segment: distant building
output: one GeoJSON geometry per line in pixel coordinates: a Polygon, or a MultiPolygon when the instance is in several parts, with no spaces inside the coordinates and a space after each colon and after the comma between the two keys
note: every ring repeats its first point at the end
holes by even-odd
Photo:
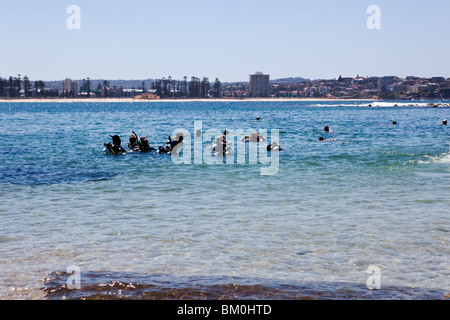
{"type": "Polygon", "coordinates": [[[73,97],[78,95],[78,84],[76,81],[72,81],[71,79],[66,78],[62,83],[62,88],[61,92],[63,96],[71,96],[73,97]]]}
{"type": "Polygon", "coordinates": [[[251,75],[250,74],[250,78],[249,91],[250,97],[269,97],[270,95],[270,87],[269,80],[270,76],[269,75],[265,75],[261,72],[256,72],[255,74],[251,75]]]}
{"type": "Polygon", "coordinates": [[[437,83],[441,83],[445,82],[445,77],[432,77],[431,80],[432,82],[437,83]]]}
{"type": "Polygon", "coordinates": [[[157,95],[152,93],[142,93],[142,94],[135,96],[134,95],[134,99],[151,100],[155,100],[160,99],[160,96],[157,95]]]}
{"type": "Polygon", "coordinates": [[[429,85],[425,84],[415,84],[415,85],[411,87],[411,92],[414,93],[419,93],[424,92],[430,90],[430,89],[429,85]]]}
{"type": "Polygon", "coordinates": [[[392,76],[384,76],[386,77],[382,77],[378,78],[378,89],[382,92],[384,92],[388,91],[388,87],[392,85],[393,83],[397,78],[398,77],[392,76]]]}

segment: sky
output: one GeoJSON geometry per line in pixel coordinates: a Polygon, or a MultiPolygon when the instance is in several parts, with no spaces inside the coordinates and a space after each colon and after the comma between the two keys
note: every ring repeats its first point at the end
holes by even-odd
{"type": "Polygon", "coordinates": [[[67,77],[74,79],[152,79],[170,76],[175,79],[181,79],[185,76],[207,77],[212,81],[217,77],[223,82],[248,81],[249,75],[259,71],[270,75],[271,79],[287,77],[302,77],[310,79],[332,79],[342,77],[395,75],[400,77],[413,76],[439,76],[450,77],[450,18],[450,0],[415,1],[411,0],[276,0],[177,0],[165,1],[143,0],[38,0],[0,0],[0,77],[27,75],[32,80],[61,80],[67,77]],[[366,11],[371,4],[380,8],[380,29],[368,29],[367,22],[373,15],[366,11]],[[74,22],[72,12],[66,12],[70,4],[80,8],[79,29],[68,29],[67,20],[74,22]]]}

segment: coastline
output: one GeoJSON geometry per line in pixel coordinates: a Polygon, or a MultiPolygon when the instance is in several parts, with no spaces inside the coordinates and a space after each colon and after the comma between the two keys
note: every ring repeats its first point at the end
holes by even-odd
{"type": "Polygon", "coordinates": [[[319,98],[255,98],[233,99],[220,98],[190,99],[144,99],[122,98],[82,98],[78,99],[50,98],[31,98],[23,99],[0,99],[0,103],[15,103],[22,102],[41,103],[45,102],[54,103],[70,103],[83,102],[87,103],[98,102],[105,102],[112,103],[123,102],[127,103],[134,102],[202,102],[250,102],[254,101],[258,102],[287,101],[299,101],[306,102],[304,101],[318,102],[322,101],[326,102],[331,101],[383,101],[378,99],[341,99],[319,98]]]}

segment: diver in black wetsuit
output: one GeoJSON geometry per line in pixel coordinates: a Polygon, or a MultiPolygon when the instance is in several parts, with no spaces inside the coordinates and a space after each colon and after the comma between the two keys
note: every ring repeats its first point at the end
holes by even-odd
{"type": "Polygon", "coordinates": [[[110,136],[112,139],[112,143],[105,143],[104,146],[111,152],[109,153],[117,155],[120,154],[125,154],[126,152],[126,151],[121,145],[121,140],[120,136],[116,135],[110,135],[110,136]]]}
{"type": "Polygon", "coordinates": [[[139,148],[141,152],[146,152],[151,151],[156,149],[152,147],[151,148],[147,137],[143,137],[141,138],[140,139],[140,143],[141,141],[139,148]]]}
{"type": "Polygon", "coordinates": [[[175,155],[177,152],[177,150],[180,145],[182,145],[183,137],[182,135],[178,137],[178,140],[176,140],[170,141],[170,149],[175,155]]]}
{"type": "Polygon", "coordinates": [[[133,134],[129,136],[130,144],[129,142],[128,146],[131,150],[131,152],[146,152],[150,151],[155,150],[154,148],[150,147],[147,137],[140,137],[133,131],[132,130],[133,134]]]}
{"type": "Polygon", "coordinates": [[[282,151],[282,148],[275,142],[270,142],[267,146],[267,151],[282,151]]]}
{"type": "Polygon", "coordinates": [[[130,152],[139,151],[139,147],[137,142],[137,138],[135,134],[129,136],[129,142],[127,146],[132,151],[130,152]]]}
{"type": "Polygon", "coordinates": [[[183,139],[183,135],[181,134],[177,134],[177,136],[172,140],[171,136],[167,137],[169,138],[168,142],[165,143],[169,145],[163,146],[159,146],[158,153],[162,154],[166,154],[173,151],[176,152],[176,148],[178,144],[182,143],[183,139]]]}

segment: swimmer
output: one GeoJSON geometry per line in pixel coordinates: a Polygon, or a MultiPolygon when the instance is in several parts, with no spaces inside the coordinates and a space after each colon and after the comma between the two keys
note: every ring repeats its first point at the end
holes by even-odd
{"type": "Polygon", "coordinates": [[[397,125],[397,122],[394,120],[392,123],[392,125],[397,125]]]}
{"type": "Polygon", "coordinates": [[[269,143],[267,147],[267,151],[282,151],[282,149],[276,142],[272,142],[270,143],[269,143]]]}
{"type": "Polygon", "coordinates": [[[447,120],[445,118],[443,121],[443,125],[447,125],[447,120]]]}
{"type": "Polygon", "coordinates": [[[226,136],[228,132],[228,131],[225,130],[224,135],[217,136],[216,145],[213,149],[218,155],[223,155],[226,153],[227,147],[227,143],[226,136]]]}
{"type": "Polygon", "coordinates": [[[324,131],[326,132],[330,132],[329,126],[324,126],[324,131]]]}
{"type": "Polygon", "coordinates": [[[112,139],[112,143],[106,143],[103,145],[107,148],[104,149],[108,151],[112,154],[116,154],[114,155],[120,154],[124,154],[126,153],[125,149],[121,146],[121,139],[119,135],[110,135],[110,136],[112,139]]]}
{"type": "Polygon", "coordinates": [[[146,152],[150,151],[155,150],[154,148],[150,147],[150,145],[147,137],[139,137],[133,130],[132,132],[133,134],[129,136],[129,140],[128,149],[129,147],[131,152],[146,152]]]}
{"type": "Polygon", "coordinates": [[[155,148],[151,147],[146,136],[139,138],[140,141],[139,148],[140,153],[141,152],[146,152],[155,150],[155,148]]]}
{"type": "Polygon", "coordinates": [[[174,154],[178,153],[175,151],[184,144],[182,142],[184,137],[183,133],[179,132],[179,134],[178,132],[173,140],[171,136],[168,136],[168,140],[163,146],[159,146],[157,152],[157,153],[162,154],[174,153],[174,154]]]}
{"type": "Polygon", "coordinates": [[[170,135],[169,137],[170,145],[170,149],[172,150],[179,144],[183,141],[183,134],[181,133],[177,133],[175,139],[173,140],[172,141],[170,135]]]}
{"type": "Polygon", "coordinates": [[[140,150],[137,142],[137,136],[134,134],[133,134],[129,136],[129,142],[127,146],[131,151],[132,152],[140,150]]]}
{"type": "Polygon", "coordinates": [[[250,136],[246,136],[240,141],[251,142],[262,142],[267,140],[256,132],[253,132],[250,136]]]}
{"type": "Polygon", "coordinates": [[[329,140],[323,137],[318,137],[320,138],[316,141],[328,141],[337,142],[338,140],[337,139],[333,139],[329,140]]]}

